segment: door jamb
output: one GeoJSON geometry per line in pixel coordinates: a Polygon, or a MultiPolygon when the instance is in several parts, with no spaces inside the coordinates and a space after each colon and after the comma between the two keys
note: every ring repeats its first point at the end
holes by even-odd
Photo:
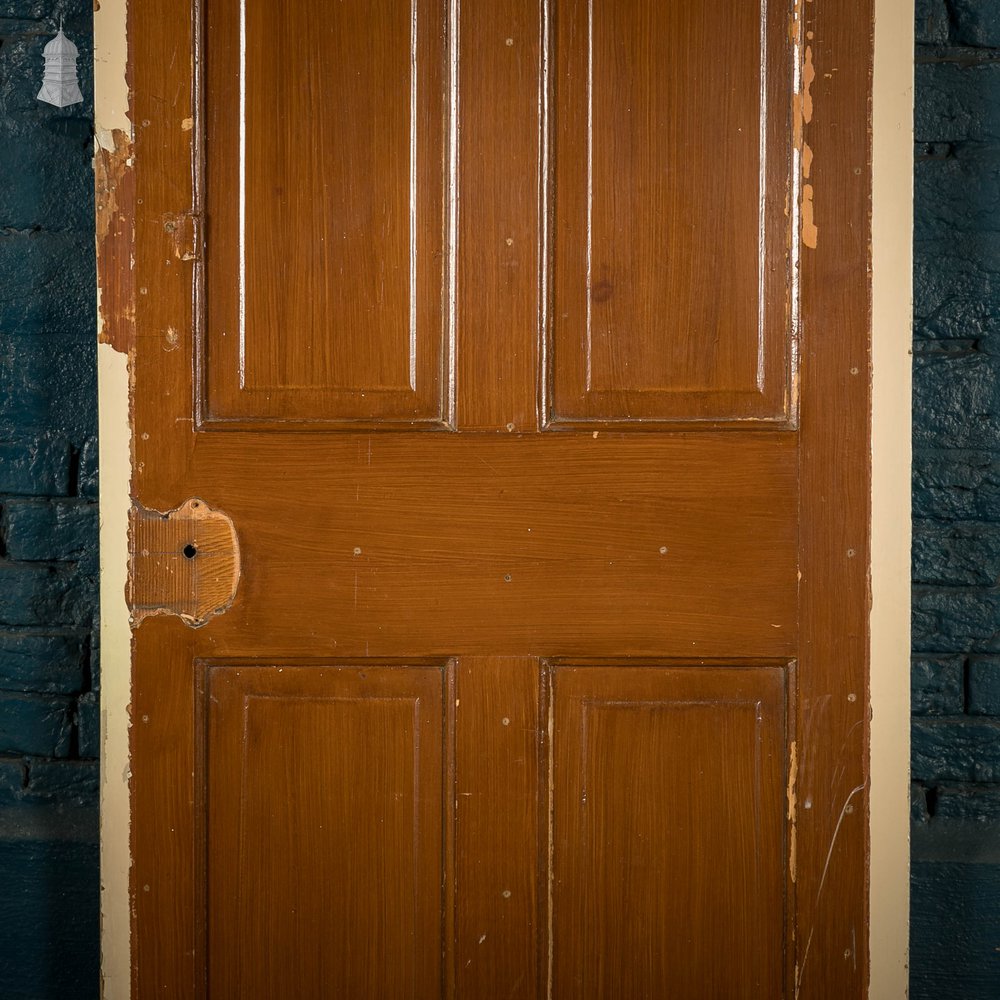
{"type": "Polygon", "coordinates": [[[903,1000],[908,992],[909,867],[911,428],[912,244],[913,216],[914,0],[875,0],[875,38],[873,79],[872,276],[871,604],[869,649],[871,725],[870,730],[869,899],[870,997],[874,1000],[903,1000]]]}
{"type": "MultiPolygon", "coordinates": [[[[875,0],[875,45],[873,99],[872,340],[872,508],[870,656],[871,737],[869,838],[870,996],[878,1000],[906,997],[909,889],[908,832],[909,796],[910,375],[912,224],[913,0],[875,0]]],[[[133,290],[115,251],[115,240],[128,237],[133,124],[129,116],[127,17],[129,0],[103,0],[94,16],[98,286],[98,374],[100,453],[102,690],[101,695],[101,898],[102,996],[107,1000],[129,1000],[131,988],[129,755],[131,639],[125,595],[130,494],[129,357],[133,290]]]]}

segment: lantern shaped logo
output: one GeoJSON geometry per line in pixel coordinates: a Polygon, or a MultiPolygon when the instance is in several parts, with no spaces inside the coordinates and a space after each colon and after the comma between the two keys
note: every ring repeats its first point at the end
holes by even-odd
{"type": "Polygon", "coordinates": [[[60,25],[59,33],[46,44],[43,50],[44,60],[44,72],[42,86],[37,96],[38,100],[60,107],[64,107],[84,101],[78,84],[76,66],[78,54],[77,46],[65,36],[60,25]]]}

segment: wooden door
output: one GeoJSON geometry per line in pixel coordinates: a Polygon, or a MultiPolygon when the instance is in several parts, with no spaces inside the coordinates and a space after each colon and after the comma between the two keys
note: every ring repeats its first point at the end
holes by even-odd
{"type": "Polygon", "coordinates": [[[866,994],[869,121],[870,7],[855,0],[676,2],[657,0],[344,0],[321,5],[298,1],[133,2],[129,26],[134,146],[118,165],[115,212],[102,252],[118,269],[103,306],[114,343],[131,355],[134,489],[129,586],[134,628],[131,757],[135,996],[229,998],[852,998],[866,994]]]}

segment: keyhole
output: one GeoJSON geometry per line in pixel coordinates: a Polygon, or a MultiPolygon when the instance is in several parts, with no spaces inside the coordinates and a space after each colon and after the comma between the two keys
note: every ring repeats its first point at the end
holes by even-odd
{"type": "Polygon", "coordinates": [[[184,556],[189,559],[193,559],[197,553],[197,549],[195,545],[189,542],[182,550],[184,556]]]}

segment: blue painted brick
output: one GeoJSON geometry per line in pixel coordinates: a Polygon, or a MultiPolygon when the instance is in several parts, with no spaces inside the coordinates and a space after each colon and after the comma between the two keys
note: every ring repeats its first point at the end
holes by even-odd
{"type": "Polygon", "coordinates": [[[83,689],[85,644],[81,633],[15,632],[0,630],[0,689],[36,692],[75,693],[83,689]]]}
{"type": "MultiPolygon", "coordinates": [[[[983,341],[983,349],[988,350],[1000,327],[1000,236],[995,232],[959,232],[946,237],[918,240],[914,245],[914,334],[917,340],[938,340],[949,338],[983,341]]],[[[922,412],[917,410],[917,423],[922,420],[922,412]]],[[[989,446],[985,441],[979,441],[977,447],[989,446]]],[[[927,210],[921,205],[918,216],[927,210]]]]}
{"type": "Polygon", "coordinates": [[[40,626],[89,624],[96,608],[96,579],[78,573],[71,564],[62,566],[37,563],[16,563],[0,561],[0,626],[40,626]]]}
{"type": "Polygon", "coordinates": [[[52,21],[56,10],[65,17],[67,25],[78,22],[85,26],[89,23],[94,5],[92,0],[59,0],[58,5],[52,0],[6,0],[3,7],[4,17],[26,20],[40,20],[49,23],[58,23],[52,21]]]}
{"type": "Polygon", "coordinates": [[[4,503],[3,532],[8,558],[16,560],[75,560],[92,551],[97,544],[97,508],[95,504],[70,501],[42,502],[38,501],[15,500],[4,503]]]}
{"type": "Polygon", "coordinates": [[[941,781],[1000,782],[1000,721],[994,720],[962,718],[925,718],[913,718],[911,730],[911,773],[914,780],[928,783],[941,781]]]}
{"type": "Polygon", "coordinates": [[[99,794],[99,763],[95,760],[41,760],[27,759],[27,784],[22,793],[22,801],[42,803],[50,802],[57,803],[65,807],[97,806],[99,794]]]}
{"type": "MultiPolygon", "coordinates": [[[[4,928],[0,954],[0,996],[7,1000],[97,1000],[99,993],[99,851],[96,835],[85,836],[76,829],[84,824],[69,824],[53,806],[44,811],[36,808],[6,811],[30,814],[20,830],[0,829],[0,925],[4,928]]],[[[96,809],[87,809],[88,814],[96,817],[96,809]]]]}
{"type": "Polygon", "coordinates": [[[84,809],[97,807],[99,797],[99,763],[95,760],[51,759],[19,755],[15,756],[0,756],[0,810],[14,806],[57,806],[61,809],[84,809]]]}
{"type": "Polygon", "coordinates": [[[912,576],[914,583],[968,586],[991,586],[996,584],[1000,575],[1000,524],[950,522],[945,524],[918,520],[913,523],[912,576]]]}
{"type": "Polygon", "coordinates": [[[910,1000],[996,1000],[1000,973],[997,930],[1000,925],[1000,863],[962,860],[950,861],[926,860],[916,857],[911,869],[910,1000]]]}
{"type": "MultiPolygon", "coordinates": [[[[917,64],[915,69],[916,99],[914,126],[916,142],[924,143],[988,141],[1000,138],[1000,64],[988,61],[973,63],[935,61],[917,64]]],[[[917,205],[917,212],[921,211],[924,205],[917,205]]]]}
{"type": "Polygon", "coordinates": [[[935,820],[973,821],[977,823],[1000,823],[1000,785],[948,785],[937,788],[935,803],[935,820]]]}
{"type": "Polygon", "coordinates": [[[1000,521],[1000,455],[984,451],[960,449],[932,449],[922,448],[915,451],[913,457],[913,484],[912,493],[914,518],[933,518],[956,521],[969,520],[1000,521]]]}
{"type": "Polygon", "coordinates": [[[63,232],[5,232],[0,228],[0,273],[3,277],[4,294],[0,299],[0,327],[8,337],[30,335],[34,336],[75,337],[89,342],[93,341],[96,318],[93,233],[63,232]]]}
{"type": "Polygon", "coordinates": [[[1000,48],[1000,7],[995,0],[949,0],[952,19],[954,40],[963,45],[988,48],[1000,48]]]}
{"type": "Polygon", "coordinates": [[[80,446],[92,434],[96,421],[94,374],[96,367],[96,345],[93,337],[82,343],[74,336],[57,336],[39,338],[17,337],[0,338],[0,385],[5,386],[0,398],[0,435],[22,438],[55,427],[80,446]]]}
{"type": "Polygon", "coordinates": [[[970,588],[950,588],[943,590],[921,587],[913,589],[912,602],[911,641],[913,650],[918,653],[983,652],[1000,652],[1000,594],[995,590],[985,590],[970,588]]]}
{"type": "Polygon", "coordinates": [[[27,785],[28,770],[26,760],[19,756],[0,756],[0,808],[19,802],[27,785]]]}
{"type": "Polygon", "coordinates": [[[926,787],[918,783],[911,783],[910,804],[910,815],[911,823],[927,823],[930,818],[929,816],[926,787]]]}
{"type": "Polygon", "coordinates": [[[101,744],[99,700],[96,692],[87,692],[79,698],[77,709],[78,715],[78,747],[80,758],[98,758],[100,754],[101,744]]]}
{"type": "Polygon", "coordinates": [[[65,438],[52,436],[28,440],[0,441],[0,493],[22,495],[58,495],[67,493],[69,488],[71,451],[69,443],[65,438]]]}
{"type": "Polygon", "coordinates": [[[913,660],[911,671],[911,709],[914,715],[949,715],[962,713],[964,706],[964,656],[949,656],[933,658],[917,658],[913,660]]]}
{"type": "Polygon", "coordinates": [[[985,442],[994,442],[1000,447],[1000,358],[977,352],[957,354],[931,352],[914,356],[913,381],[914,406],[920,417],[914,427],[914,446],[978,448],[985,442]]]}
{"type": "Polygon", "coordinates": [[[973,657],[969,663],[969,701],[968,710],[969,714],[1000,716],[1000,657],[973,657]]]}
{"type": "Polygon", "coordinates": [[[914,175],[916,205],[920,206],[914,217],[914,238],[919,241],[953,237],[957,233],[996,232],[1000,225],[1000,148],[995,144],[964,143],[951,147],[950,156],[917,156],[914,175]]]}
{"type": "Polygon", "coordinates": [[[4,228],[27,230],[34,228],[87,231],[93,228],[94,195],[90,165],[93,153],[91,121],[81,117],[54,119],[42,129],[34,118],[0,118],[0,176],[5,180],[0,186],[0,221],[4,228]]]}
{"type": "Polygon", "coordinates": [[[915,9],[915,39],[918,44],[925,44],[938,45],[947,43],[949,35],[949,19],[945,0],[916,0],[915,9]]]}
{"type": "Polygon", "coordinates": [[[73,731],[71,699],[49,695],[40,695],[0,692],[0,754],[21,754],[51,757],[67,757],[70,751],[73,731]]]}

